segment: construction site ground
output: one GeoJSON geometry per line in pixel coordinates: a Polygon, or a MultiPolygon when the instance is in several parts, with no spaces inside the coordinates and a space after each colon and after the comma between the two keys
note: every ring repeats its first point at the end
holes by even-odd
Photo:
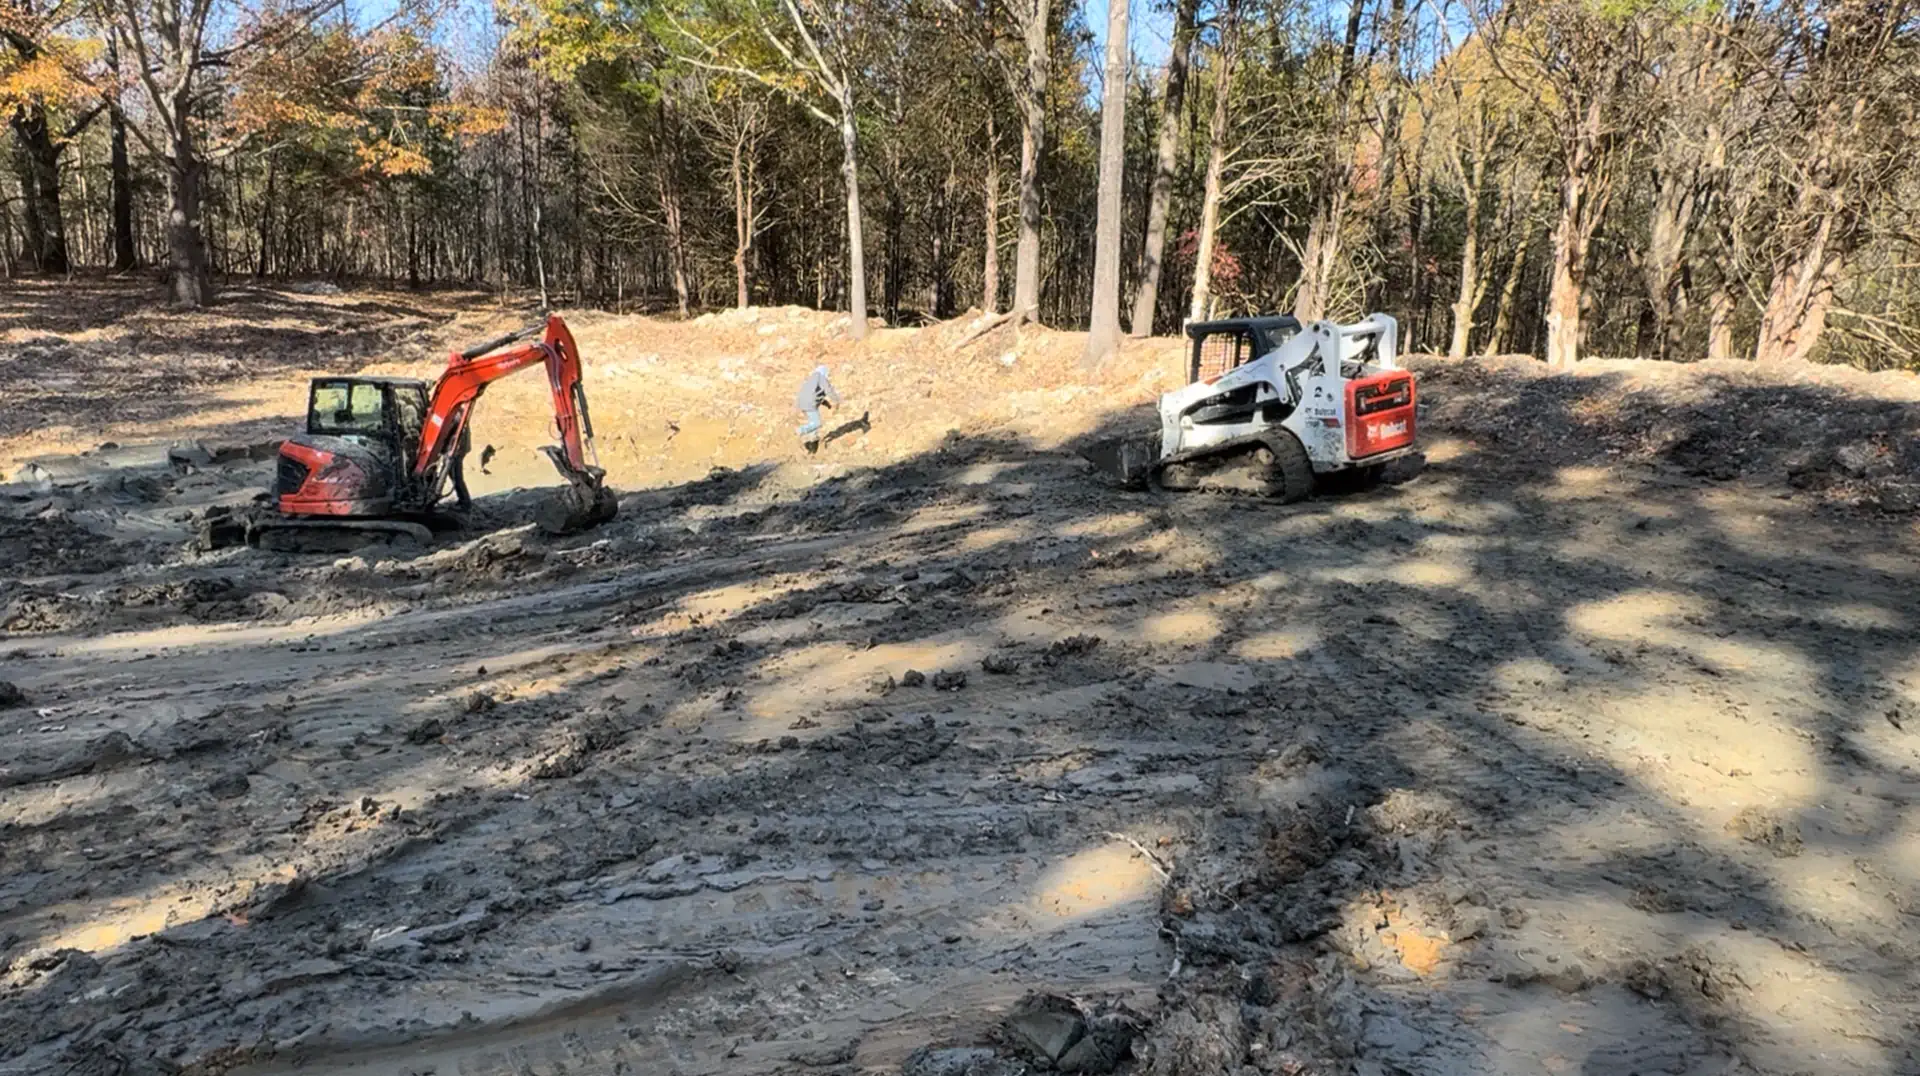
{"type": "Polygon", "coordinates": [[[148,282],[77,281],[0,290],[0,1074],[849,1073],[973,1076],[1059,1069],[1153,1073],[1920,1073],[1920,533],[1920,391],[1910,375],[1601,360],[1560,375],[1526,359],[1418,360],[1424,461],[1379,490],[1300,503],[1116,489],[1075,450],[1152,427],[1151,399],[1182,380],[1178,340],[1135,342],[1097,372],[1080,368],[1080,335],[950,323],[848,340],[844,316],[769,307],[678,321],[569,309],[619,519],[591,533],[551,539],[525,523],[552,473],[544,380],[536,373],[490,389],[475,419],[474,519],[427,549],[299,556],[193,545],[196,513],[249,502],[272,481],[271,440],[298,428],[312,372],[435,373],[448,350],[525,322],[529,309],[488,296],[234,287],[206,312],[167,311],[148,282]],[[820,362],[846,396],[817,455],[799,446],[793,389],[820,362]]]}

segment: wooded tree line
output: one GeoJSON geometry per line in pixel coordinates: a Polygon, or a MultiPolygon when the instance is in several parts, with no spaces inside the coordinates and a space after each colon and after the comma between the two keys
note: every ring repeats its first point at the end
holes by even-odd
{"type": "Polygon", "coordinates": [[[1920,368],[1920,0],[1134,0],[1085,9],[1064,0],[499,0],[483,43],[457,59],[440,12],[407,6],[376,19],[337,0],[0,0],[0,96],[10,111],[13,166],[0,181],[8,274],[102,266],[163,272],[177,302],[204,303],[222,279],[303,276],[535,288],[547,296],[679,309],[771,302],[856,310],[904,325],[979,308],[1066,328],[1092,327],[1089,359],[1101,358],[1122,332],[1174,331],[1184,318],[1271,311],[1350,318],[1377,308],[1401,318],[1406,348],[1466,354],[1524,351],[1568,364],[1581,354],[1808,359],[1920,368]],[[1153,28],[1155,64],[1097,43],[1126,44],[1129,18],[1153,28]]]}

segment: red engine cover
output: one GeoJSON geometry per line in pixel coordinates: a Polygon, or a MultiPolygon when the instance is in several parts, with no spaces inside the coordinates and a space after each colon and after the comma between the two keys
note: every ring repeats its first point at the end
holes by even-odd
{"type": "Polygon", "coordinates": [[[1404,371],[1392,371],[1371,377],[1350,381],[1346,386],[1347,432],[1348,454],[1356,460],[1411,445],[1416,436],[1415,387],[1412,375],[1404,371]]]}

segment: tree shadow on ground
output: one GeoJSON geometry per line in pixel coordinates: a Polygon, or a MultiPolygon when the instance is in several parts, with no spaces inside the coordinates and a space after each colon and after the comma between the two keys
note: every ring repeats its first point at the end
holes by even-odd
{"type": "MultiPolygon", "coordinates": [[[[1913,803],[1914,572],[1901,526],[1780,496],[1771,455],[1717,483],[1674,465],[1588,470],[1622,434],[1600,401],[1619,387],[1594,377],[1495,394],[1469,430],[1428,423],[1436,461],[1412,484],[1303,504],[1117,491],[1087,471],[1074,448],[1140,428],[1136,411],[1057,451],[1009,438],[952,436],[939,450],[783,493],[759,470],[628,496],[614,525],[560,542],[517,532],[382,565],[283,561],[244,577],[337,605],[297,631],[235,613],[179,638],[81,637],[48,649],[21,635],[23,686],[80,712],[142,680],[129,661],[156,652],[166,672],[102,722],[142,747],[108,764],[12,785],[2,928],[19,934],[15,962],[128,902],[164,893],[248,922],[102,948],[107,975],[168,972],[173,1001],[126,993],[76,1003],[101,975],[28,968],[0,1000],[23,1048],[104,1058],[98,1023],[122,1029],[112,1051],[180,1058],[230,1041],[294,1051],[319,1010],[345,1013],[355,992],[419,1000],[428,984],[547,973],[583,992],[655,959],[742,949],[753,963],[851,961],[934,914],[906,899],[749,923],[688,911],[714,894],[694,867],[855,877],[1070,859],[1117,833],[1139,836],[1173,875],[1146,897],[1166,948],[1134,981],[1149,990],[1178,956],[1155,1046],[1173,1056],[1214,1046],[1262,1072],[1372,1064],[1372,1071],[1903,1071],[1911,1067],[1915,882],[1904,857],[1913,803]],[[565,927],[621,908],[623,935],[574,954],[565,927]],[[311,987],[235,975],[304,960],[331,962],[311,987]],[[267,669],[251,701],[193,704],[194,692],[267,669]],[[460,923],[466,925],[383,949],[364,925],[460,923]],[[156,846],[150,818],[182,796],[186,823],[156,846]],[[1525,427],[1555,432],[1551,452],[1486,436],[1525,427]],[[207,797],[237,771],[246,812],[207,797]],[[241,982],[213,1006],[186,985],[241,982]],[[272,869],[292,862],[301,883],[277,890],[272,869]]],[[[953,943],[1015,976],[1041,981],[1073,965],[1030,936],[953,943]]],[[[1843,413],[1853,400],[1798,386],[1779,390],[1802,416],[1843,413]]],[[[775,1039],[833,1013],[798,1003],[775,1039]]],[[[1725,436],[1677,416],[1676,445],[1725,436]]],[[[954,970],[927,956],[901,965],[935,983],[954,970]]],[[[157,565],[162,582],[209,570],[157,565]]],[[[1013,900],[1023,882],[980,891],[1013,900]]]]}

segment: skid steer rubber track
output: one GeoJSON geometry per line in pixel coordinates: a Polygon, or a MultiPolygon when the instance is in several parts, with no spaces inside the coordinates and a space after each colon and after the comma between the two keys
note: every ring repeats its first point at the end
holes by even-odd
{"type": "Polygon", "coordinates": [[[1304,500],[1313,493],[1314,478],[1310,460],[1298,439],[1288,430],[1276,430],[1257,439],[1166,461],[1153,475],[1155,486],[1168,491],[1198,491],[1263,496],[1288,504],[1304,500]]]}

